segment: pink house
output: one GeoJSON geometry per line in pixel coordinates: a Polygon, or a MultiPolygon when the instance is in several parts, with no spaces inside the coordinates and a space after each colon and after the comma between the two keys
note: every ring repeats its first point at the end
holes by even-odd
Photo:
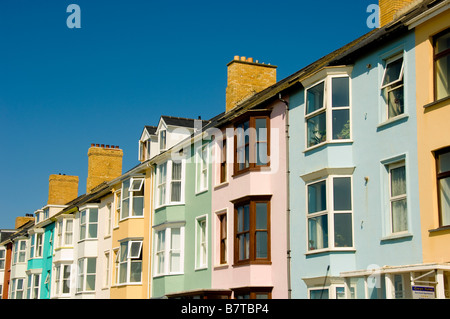
{"type": "Polygon", "coordinates": [[[228,66],[227,109],[214,126],[220,130],[214,137],[213,149],[212,204],[212,289],[221,290],[231,290],[231,298],[262,298],[285,299],[289,297],[288,242],[288,225],[286,155],[287,101],[283,100],[281,89],[276,83],[276,67],[256,62],[250,59],[236,57],[228,66]]]}

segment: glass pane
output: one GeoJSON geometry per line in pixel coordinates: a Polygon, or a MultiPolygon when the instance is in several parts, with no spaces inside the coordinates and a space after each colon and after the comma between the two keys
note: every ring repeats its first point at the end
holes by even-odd
{"type": "Polygon", "coordinates": [[[307,101],[306,114],[309,114],[315,111],[324,107],[324,82],[322,82],[307,90],[307,101]]]}
{"type": "Polygon", "coordinates": [[[80,227],[80,239],[85,239],[86,237],[86,226],[84,225],[80,227]]]}
{"type": "Polygon", "coordinates": [[[258,232],[260,231],[256,232],[256,258],[267,258],[268,254],[268,233],[266,232],[258,232]]]}
{"type": "Polygon", "coordinates": [[[125,218],[129,216],[129,199],[125,199],[127,200],[123,200],[121,210],[121,218],[125,218]]]}
{"type": "Polygon", "coordinates": [[[119,269],[119,283],[124,283],[128,280],[126,280],[127,272],[127,262],[124,262],[120,264],[119,269]]]}
{"type": "Polygon", "coordinates": [[[256,208],[256,229],[260,229],[262,230],[267,229],[267,203],[257,203],[255,204],[256,208]]]}
{"type": "Polygon", "coordinates": [[[178,228],[172,228],[171,231],[171,249],[174,250],[179,250],[181,247],[181,240],[180,229],[178,228]]]}
{"type": "Polygon", "coordinates": [[[333,178],[334,210],[341,211],[347,211],[352,210],[351,181],[351,177],[339,177],[337,178],[333,178]]]}
{"type": "Polygon", "coordinates": [[[131,243],[130,254],[131,254],[130,257],[133,258],[139,258],[141,254],[141,249],[142,243],[140,242],[133,242],[131,243]]]}
{"type": "Polygon", "coordinates": [[[332,81],[332,107],[343,107],[348,106],[350,105],[349,96],[349,78],[347,77],[341,77],[337,78],[333,78],[332,81]]]}
{"type": "Polygon", "coordinates": [[[142,185],[143,185],[143,179],[133,179],[133,181],[131,189],[134,191],[138,191],[140,190],[142,185]]]}
{"type": "Polygon", "coordinates": [[[181,180],[182,175],[181,177],[182,163],[180,162],[173,162],[172,167],[172,180],[181,180]]]}
{"type": "Polygon", "coordinates": [[[349,139],[350,137],[350,120],[349,115],[350,113],[348,109],[343,109],[341,110],[334,110],[332,113],[333,120],[332,124],[333,132],[333,138],[334,140],[339,139],[349,139]]]}
{"type": "Polygon", "coordinates": [[[267,121],[264,117],[263,119],[257,118],[255,121],[256,137],[257,141],[267,141],[267,121]]]}
{"type": "Polygon", "coordinates": [[[388,64],[387,64],[382,86],[384,86],[396,81],[400,80],[401,72],[403,64],[403,58],[394,61],[388,64]]]}
{"type": "Polygon", "coordinates": [[[328,224],[327,215],[324,215],[308,219],[308,236],[309,250],[328,248],[328,224]]]}
{"type": "Polygon", "coordinates": [[[397,168],[391,169],[391,196],[393,197],[406,194],[406,177],[405,166],[402,166],[397,168]]]}
{"type": "Polygon", "coordinates": [[[170,272],[179,272],[181,269],[181,258],[180,253],[174,252],[171,253],[170,268],[170,272]]]}
{"type": "Polygon", "coordinates": [[[181,200],[181,182],[172,182],[171,185],[171,201],[174,202],[180,202],[181,200]]]}
{"type": "Polygon", "coordinates": [[[391,206],[392,212],[392,232],[394,233],[398,232],[407,231],[408,230],[407,225],[407,206],[406,199],[401,200],[393,201],[391,206]]]}
{"type": "Polygon", "coordinates": [[[126,242],[122,242],[120,246],[120,257],[119,261],[122,262],[126,261],[128,253],[128,243],[126,242]]]}
{"type": "Polygon", "coordinates": [[[139,282],[141,281],[142,267],[142,262],[140,261],[132,261],[134,262],[131,262],[130,272],[131,270],[130,277],[130,282],[139,282]]]}
{"type": "Polygon", "coordinates": [[[327,209],[326,200],[326,181],[321,181],[321,182],[310,185],[308,185],[308,213],[313,213],[317,212],[324,211],[327,209]]]}
{"type": "Polygon", "coordinates": [[[345,299],[345,288],[343,287],[336,287],[336,299],[345,299]]]}
{"type": "Polygon", "coordinates": [[[404,93],[403,86],[401,86],[389,92],[388,93],[388,118],[392,118],[396,116],[400,115],[404,113],[404,93]]]}
{"type": "Polygon", "coordinates": [[[256,150],[257,161],[256,162],[257,165],[264,165],[268,164],[267,147],[267,143],[265,142],[261,142],[256,144],[257,149],[256,150]]]}
{"type": "Polygon", "coordinates": [[[96,270],[96,258],[87,258],[87,273],[91,274],[95,274],[96,270]]]}
{"type": "Polygon", "coordinates": [[[249,235],[250,234],[246,233],[238,236],[239,242],[239,260],[241,260],[248,259],[249,257],[249,235]]]}
{"type": "Polygon", "coordinates": [[[450,177],[446,177],[448,178],[441,179],[439,180],[440,192],[440,206],[441,222],[441,226],[446,226],[450,225],[450,177]]]}
{"type": "Polygon", "coordinates": [[[97,224],[90,224],[89,227],[89,238],[97,238],[97,224]]]}
{"type": "Polygon", "coordinates": [[[123,182],[122,193],[123,198],[128,198],[129,196],[129,191],[130,181],[129,179],[123,182]]]}
{"type": "Polygon", "coordinates": [[[244,208],[244,229],[242,230],[247,231],[248,231],[250,227],[249,223],[250,223],[249,217],[250,219],[249,212],[249,205],[245,205],[244,208]]]}
{"type": "Polygon", "coordinates": [[[97,222],[98,220],[98,209],[96,208],[92,208],[90,209],[89,218],[89,222],[97,222]]]}
{"type": "Polygon", "coordinates": [[[144,197],[133,197],[133,216],[143,216],[143,213],[144,197]]]}
{"type": "Polygon", "coordinates": [[[165,231],[163,230],[164,231],[159,231],[158,233],[157,250],[160,251],[164,250],[165,246],[165,231]]]}
{"type": "Polygon", "coordinates": [[[166,180],[167,164],[168,163],[164,163],[159,166],[159,182],[160,184],[165,182],[166,180]]]}
{"type": "Polygon", "coordinates": [[[311,118],[307,120],[307,146],[310,147],[326,141],[326,114],[325,112],[311,118]]]}
{"type": "Polygon", "coordinates": [[[439,169],[438,173],[442,173],[445,172],[450,171],[450,150],[449,152],[442,154],[439,155],[438,162],[439,169]]]}
{"type": "Polygon", "coordinates": [[[446,31],[448,32],[442,35],[438,38],[436,39],[435,50],[435,54],[438,54],[450,48],[450,31],[446,31]]]}
{"type": "Polygon", "coordinates": [[[86,291],[91,291],[95,290],[95,275],[87,275],[86,278],[86,291]]]}
{"type": "Polygon", "coordinates": [[[450,54],[441,58],[436,61],[436,98],[438,100],[450,96],[450,54]]]}
{"type": "Polygon", "coordinates": [[[249,142],[249,121],[247,121],[243,123],[243,128],[245,133],[244,134],[245,144],[248,144],[249,142]]]}
{"type": "Polygon", "coordinates": [[[86,222],[86,211],[82,211],[80,215],[80,224],[85,224],[86,222]]]}
{"type": "Polygon", "coordinates": [[[353,247],[352,238],[352,214],[342,213],[334,214],[335,240],[335,247],[353,247]]]}

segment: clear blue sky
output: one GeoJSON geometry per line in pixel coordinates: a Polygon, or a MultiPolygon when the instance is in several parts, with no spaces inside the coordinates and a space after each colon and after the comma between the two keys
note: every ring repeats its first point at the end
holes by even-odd
{"type": "Polygon", "coordinates": [[[79,195],[86,190],[87,152],[91,143],[118,145],[124,150],[123,173],[137,164],[138,141],[144,125],[156,125],[161,115],[209,119],[225,109],[226,65],[236,55],[249,57],[278,66],[277,77],[281,80],[312,62],[368,32],[366,7],[377,0],[307,1],[298,0],[290,1],[223,1],[83,0],[0,0],[0,167],[0,229],[14,228],[15,217],[31,213],[47,204],[49,174],[79,175],[79,195]],[[81,9],[81,29],[69,29],[66,24],[68,4],[78,4],[81,9]]]}

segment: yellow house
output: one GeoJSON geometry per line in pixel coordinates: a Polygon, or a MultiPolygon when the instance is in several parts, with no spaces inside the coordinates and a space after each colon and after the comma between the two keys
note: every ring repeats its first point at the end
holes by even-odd
{"type": "Polygon", "coordinates": [[[423,258],[423,263],[450,263],[450,257],[450,107],[450,1],[446,0],[431,7],[428,11],[409,22],[409,29],[415,29],[416,39],[416,80],[418,151],[421,223],[423,258]]]}

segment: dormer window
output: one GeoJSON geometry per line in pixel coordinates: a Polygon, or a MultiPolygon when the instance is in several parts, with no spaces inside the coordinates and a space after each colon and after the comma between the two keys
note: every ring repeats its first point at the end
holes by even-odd
{"type": "Polygon", "coordinates": [[[159,141],[160,149],[161,151],[166,149],[166,130],[161,130],[159,134],[159,141]]]}
{"type": "Polygon", "coordinates": [[[142,141],[140,141],[140,160],[143,161],[148,160],[150,157],[150,149],[151,141],[149,138],[148,140],[142,141]]]}

